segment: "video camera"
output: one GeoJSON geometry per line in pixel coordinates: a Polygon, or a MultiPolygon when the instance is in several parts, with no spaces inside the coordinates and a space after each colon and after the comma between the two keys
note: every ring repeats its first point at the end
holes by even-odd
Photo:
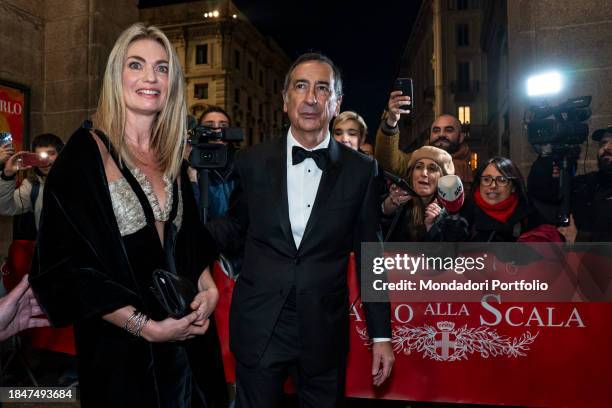
{"type": "Polygon", "coordinates": [[[592,97],[587,95],[582,97],[572,98],[556,106],[533,106],[527,109],[525,119],[527,126],[529,143],[535,146],[551,145],[553,155],[558,156],[569,155],[577,159],[580,151],[578,146],[587,140],[589,132],[588,124],[583,123],[591,117],[590,105],[592,97]]]}
{"type": "Polygon", "coordinates": [[[584,122],[590,118],[592,112],[589,107],[591,102],[592,96],[581,96],[583,97],[572,98],[556,106],[531,106],[525,113],[525,121],[527,125],[529,143],[543,156],[550,156],[560,167],[559,194],[560,206],[557,219],[558,225],[569,226],[571,179],[575,173],[580,152],[580,145],[587,140],[589,133],[588,125],[584,122]]]}
{"type": "Polygon", "coordinates": [[[187,142],[193,147],[189,157],[189,162],[192,167],[198,169],[214,169],[227,167],[228,162],[228,150],[231,143],[241,143],[244,139],[244,135],[242,129],[238,128],[228,128],[214,129],[203,125],[199,125],[192,128],[188,131],[189,137],[187,142]],[[222,141],[228,143],[212,143],[216,141],[222,141]]]}

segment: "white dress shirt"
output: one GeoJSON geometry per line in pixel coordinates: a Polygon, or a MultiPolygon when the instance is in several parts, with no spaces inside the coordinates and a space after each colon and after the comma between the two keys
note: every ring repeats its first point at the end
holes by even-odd
{"type": "MultiPolygon", "coordinates": [[[[297,165],[293,165],[292,154],[293,146],[298,146],[308,150],[314,150],[329,147],[330,135],[329,131],[323,141],[318,145],[311,149],[306,148],[298,142],[292,134],[291,129],[289,129],[287,139],[287,190],[289,217],[292,233],[296,248],[299,248],[305,229],[313,207],[321,178],[323,172],[318,167],[312,158],[307,158],[297,165]]],[[[390,338],[373,338],[372,342],[379,342],[390,341],[390,338]]]]}
{"type": "Polygon", "coordinates": [[[300,144],[292,134],[289,128],[287,140],[287,190],[289,217],[292,233],[296,247],[299,248],[305,229],[313,207],[321,178],[323,172],[316,164],[312,158],[307,158],[302,162],[296,165],[292,164],[292,150],[293,146],[298,146],[310,151],[328,147],[330,140],[330,133],[328,132],[324,139],[320,144],[313,148],[309,149],[300,144]]]}

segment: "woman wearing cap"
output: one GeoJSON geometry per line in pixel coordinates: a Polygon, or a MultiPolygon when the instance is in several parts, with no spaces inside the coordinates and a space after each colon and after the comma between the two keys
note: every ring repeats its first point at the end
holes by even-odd
{"type": "Polygon", "coordinates": [[[407,182],[417,195],[417,197],[412,196],[395,185],[391,185],[391,192],[388,199],[383,204],[383,212],[386,217],[392,217],[386,232],[386,241],[405,242],[440,240],[432,228],[440,219],[444,212],[435,200],[438,179],[445,175],[454,174],[454,168],[452,157],[444,150],[431,146],[424,146],[413,153],[409,161],[407,182]]]}

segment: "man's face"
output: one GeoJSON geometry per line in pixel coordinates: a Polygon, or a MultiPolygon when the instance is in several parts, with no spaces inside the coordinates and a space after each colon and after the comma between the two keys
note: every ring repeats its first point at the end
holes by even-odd
{"type": "Polygon", "coordinates": [[[52,146],[45,147],[37,147],[34,152],[42,157],[46,158],[49,164],[43,167],[38,167],[38,169],[42,174],[46,176],[49,172],[54,162],[58,155],[57,150],[52,146]]]}
{"type": "Polygon", "coordinates": [[[333,117],[338,114],[342,98],[334,94],[334,78],[331,66],[326,63],[318,61],[307,61],[296,66],[290,76],[288,88],[284,97],[284,111],[288,114],[293,134],[299,137],[305,134],[324,133],[329,129],[329,124],[333,117]]]}
{"type": "Polygon", "coordinates": [[[374,148],[371,144],[367,143],[365,143],[360,146],[362,152],[371,157],[374,157],[374,148]]]}
{"type": "Polygon", "coordinates": [[[459,146],[463,141],[464,137],[460,132],[460,124],[458,120],[452,116],[448,115],[441,115],[432,123],[430,138],[430,145],[440,148],[452,154],[458,150],[459,146]]]}
{"type": "Polygon", "coordinates": [[[598,159],[598,166],[600,171],[612,172],[612,134],[607,134],[602,137],[599,143],[599,147],[597,155],[598,159]]]}
{"type": "MultiPolygon", "coordinates": [[[[225,128],[229,127],[229,118],[224,114],[220,112],[211,112],[202,117],[201,124],[212,129],[215,132],[221,132],[225,128]]],[[[211,140],[210,143],[227,144],[227,142],[220,140],[211,140]]]]}

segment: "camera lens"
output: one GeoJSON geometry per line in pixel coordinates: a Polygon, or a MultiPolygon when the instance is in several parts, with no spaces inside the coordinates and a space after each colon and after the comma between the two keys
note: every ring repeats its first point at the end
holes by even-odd
{"type": "Polygon", "coordinates": [[[207,151],[203,151],[200,157],[203,162],[209,162],[213,161],[214,157],[214,156],[213,152],[207,151]]]}

